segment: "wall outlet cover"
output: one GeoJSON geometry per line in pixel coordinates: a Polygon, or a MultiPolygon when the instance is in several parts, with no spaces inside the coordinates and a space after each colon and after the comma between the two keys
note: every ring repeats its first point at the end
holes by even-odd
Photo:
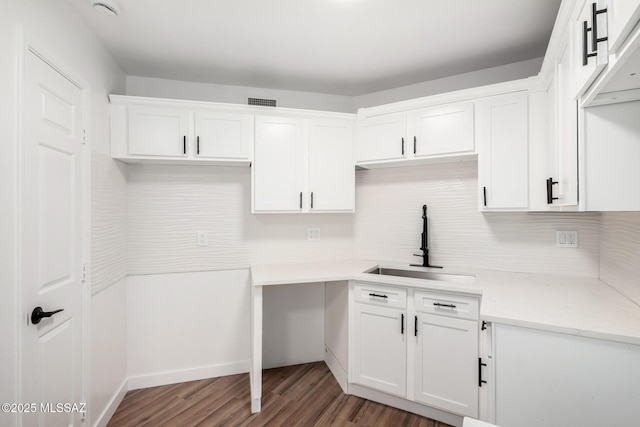
{"type": "Polygon", "coordinates": [[[307,229],[307,241],[316,242],[320,241],[321,240],[320,233],[320,228],[318,227],[310,227],[308,228],[307,229]]]}

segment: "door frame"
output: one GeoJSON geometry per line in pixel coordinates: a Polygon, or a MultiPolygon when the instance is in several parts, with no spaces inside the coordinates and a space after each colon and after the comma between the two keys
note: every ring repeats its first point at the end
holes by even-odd
{"type": "MultiPolygon", "coordinates": [[[[91,420],[90,395],[90,322],[91,274],[90,270],[91,214],[91,173],[90,126],[90,87],[87,81],[70,67],[45,45],[26,31],[21,23],[17,27],[16,66],[16,88],[15,109],[16,113],[17,171],[16,181],[17,185],[16,246],[16,287],[15,291],[17,320],[16,325],[16,384],[17,402],[23,402],[23,394],[22,379],[23,365],[22,361],[23,331],[30,313],[24,312],[23,299],[24,279],[23,270],[29,266],[23,258],[23,250],[24,226],[23,215],[25,208],[23,195],[25,191],[24,184],[24,153],[26,142],[25,126],[26,114],[25,107],[26,85],[26,64],[29,53],[33,53],[55,70],[65,77],[82,91],[82,115],[83,141],[81,149],[82,155],[82,242],[83,273],[81,281],[81,334],[82,340],[81,347],[82,359],[81,400],[87,403],[87,410],[82,421],[91,420]]],[[[22,425],[21,418],[17,425],[22,425]]]]}

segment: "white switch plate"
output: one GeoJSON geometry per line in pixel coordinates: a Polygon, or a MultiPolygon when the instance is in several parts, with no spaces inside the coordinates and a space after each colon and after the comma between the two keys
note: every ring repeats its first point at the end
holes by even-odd
{"type": "Polygon", "coordinates": [[[556,233],[556,247],[574,248],[578,248],[578,231],[572,230],[574,231],[561,231],[557,230],[556,233]]]}
{"type": "Polygon", "coordinates": [[[197,246],[208,246],[208,232],[204,230],[199,230],[197,233],[197,246]]]}
{"type": "Polygon", "coordinates": [[[320,228],[318,227],[310,227],[308,228],[307,229],[307,241],[316,242],[320,241],[321,240],[320,233],[320,228]]]}

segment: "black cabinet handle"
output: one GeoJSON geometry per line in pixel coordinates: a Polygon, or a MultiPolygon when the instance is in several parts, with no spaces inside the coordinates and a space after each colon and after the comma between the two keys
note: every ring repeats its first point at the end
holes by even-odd
{"type": "Polygon", "coordinates": [[[311,209],[313,209],[314,201],[314,196],[313,192],[311,192],[310,197],[310,205],[311,209]]]}
{"type": "Polygon", "coordinates": [[[594,52],[597,52],[598,47],[598,43],[604,41],[608,40],[608,37],[604,37],[600,38],[598,36],[598,30],[597,15],[608,12],[606,8],[599,10],[597,9],[597,5],[594,1],[592,4],[592,48],[594,52]]]}
{"type": "Polygon", "coordinates": [[[478,386],[482,388],[482,384],[486,384],[488,382],[484,380],[482,378],[482,367],[485,366],[486,368],[487,364],[482,363],[482,362],[481,358],[478,358],[478,380],[479,378],[478,386]]]}
{"type": "Polygon", "coordinates": [[[302,192],[300,192],[299,199],[299,204],[301,210],[302,208],[302,192]]]}
{"type": "Polygon", "coordinates": [[[452,304],[445,304],[437,302],[434,302],[433,305],[437,307],[455,308],[456,308],[456,305],[452,304]]]}
{"type": "Polygon", "coordinates": [[[39,324],[42,319],[44,318],[48,318],[59,312],[63,311],[65,309],[60,309],[49,312],[45,312],[42,308],[43,307],[38,306],[32,311],[30,319],[32,324],[39,324]]]}
{"type": "Polygon", "coordinates": [[[483,187],[483,204],[485,208],[487,205],[487,194],[486,187],[487,186],[483,187]]]}
{"type": "Polygon", "coordinates": [[[373,293],[369,293],[369,296],[374,297],[382,298],[386,299],[389,297],[386,295],[373,293]]]}
{"type": "Polygon", "coordinates": [[[183,136],[183,154],[186,154],[186,136],[187,135],[183,136]]]}
{"type": "Polygon", "coordinates": [[[401,153],[403,157],[405,154],[405,143],[404,138],[401,138],[401,153]]]}
{"type": "Polygon", "coordinates": [[[553,197],[553,185],[557,185],[558,183],[557,181],[553,181],[551,177],[546,180],[547,198],[547,204],[552,204],[554,200],[558,200],[558,198],[557,197],[553,197]]]}
{"type": "Polygon", "coordinates": [[[199,155],[200,153],[200,139],[198,135],[197,138],[197,153],[195,154],[199,155]]]}
{"type": "Polygon", "coordinates": [[[417,140],[416,136],[414,136],[413,143],[413,153],[416,154],[417,150],[417,140]]]}
{"type": "Polygon", "coordinates": [[[588,58],[592,57],[597,55],[598,54],[594,52],[590,53],[588,47],[588,32],[593,30],[592,29],[588,27],[588,25],[587,21],[583,21],[583,38],[582,36],[583,46],[582,52],[583,60],[583,66],[587,66],[588,64],[588,58]]]}
{"type": "Polygon", "coordinates": [[[404,334],[404,313],[401,313],[401,334],[404,334]]]}
{"type": "Polygon", "coordinates": [[[414,336],[417,337],[418,333],[418,319],[417,315],[415,316],[414,317],[414,336]]]}

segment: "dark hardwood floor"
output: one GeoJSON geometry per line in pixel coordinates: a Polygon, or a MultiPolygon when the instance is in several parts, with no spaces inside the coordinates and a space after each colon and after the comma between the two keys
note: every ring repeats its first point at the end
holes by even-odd
{"type": "Polygon", "coordinates": [[[178,426],[182,427],[203,426],[403,426],[424,427],[450,427],[445,424],[353,396],[345,395],[323,361],[309,364],[266,370],[263,374],[263,388],[262,411],[257,414],[250,414],[249,374],[237,375],[129,391],[109,423],[107,427],[134,426],[178,426]]]}

